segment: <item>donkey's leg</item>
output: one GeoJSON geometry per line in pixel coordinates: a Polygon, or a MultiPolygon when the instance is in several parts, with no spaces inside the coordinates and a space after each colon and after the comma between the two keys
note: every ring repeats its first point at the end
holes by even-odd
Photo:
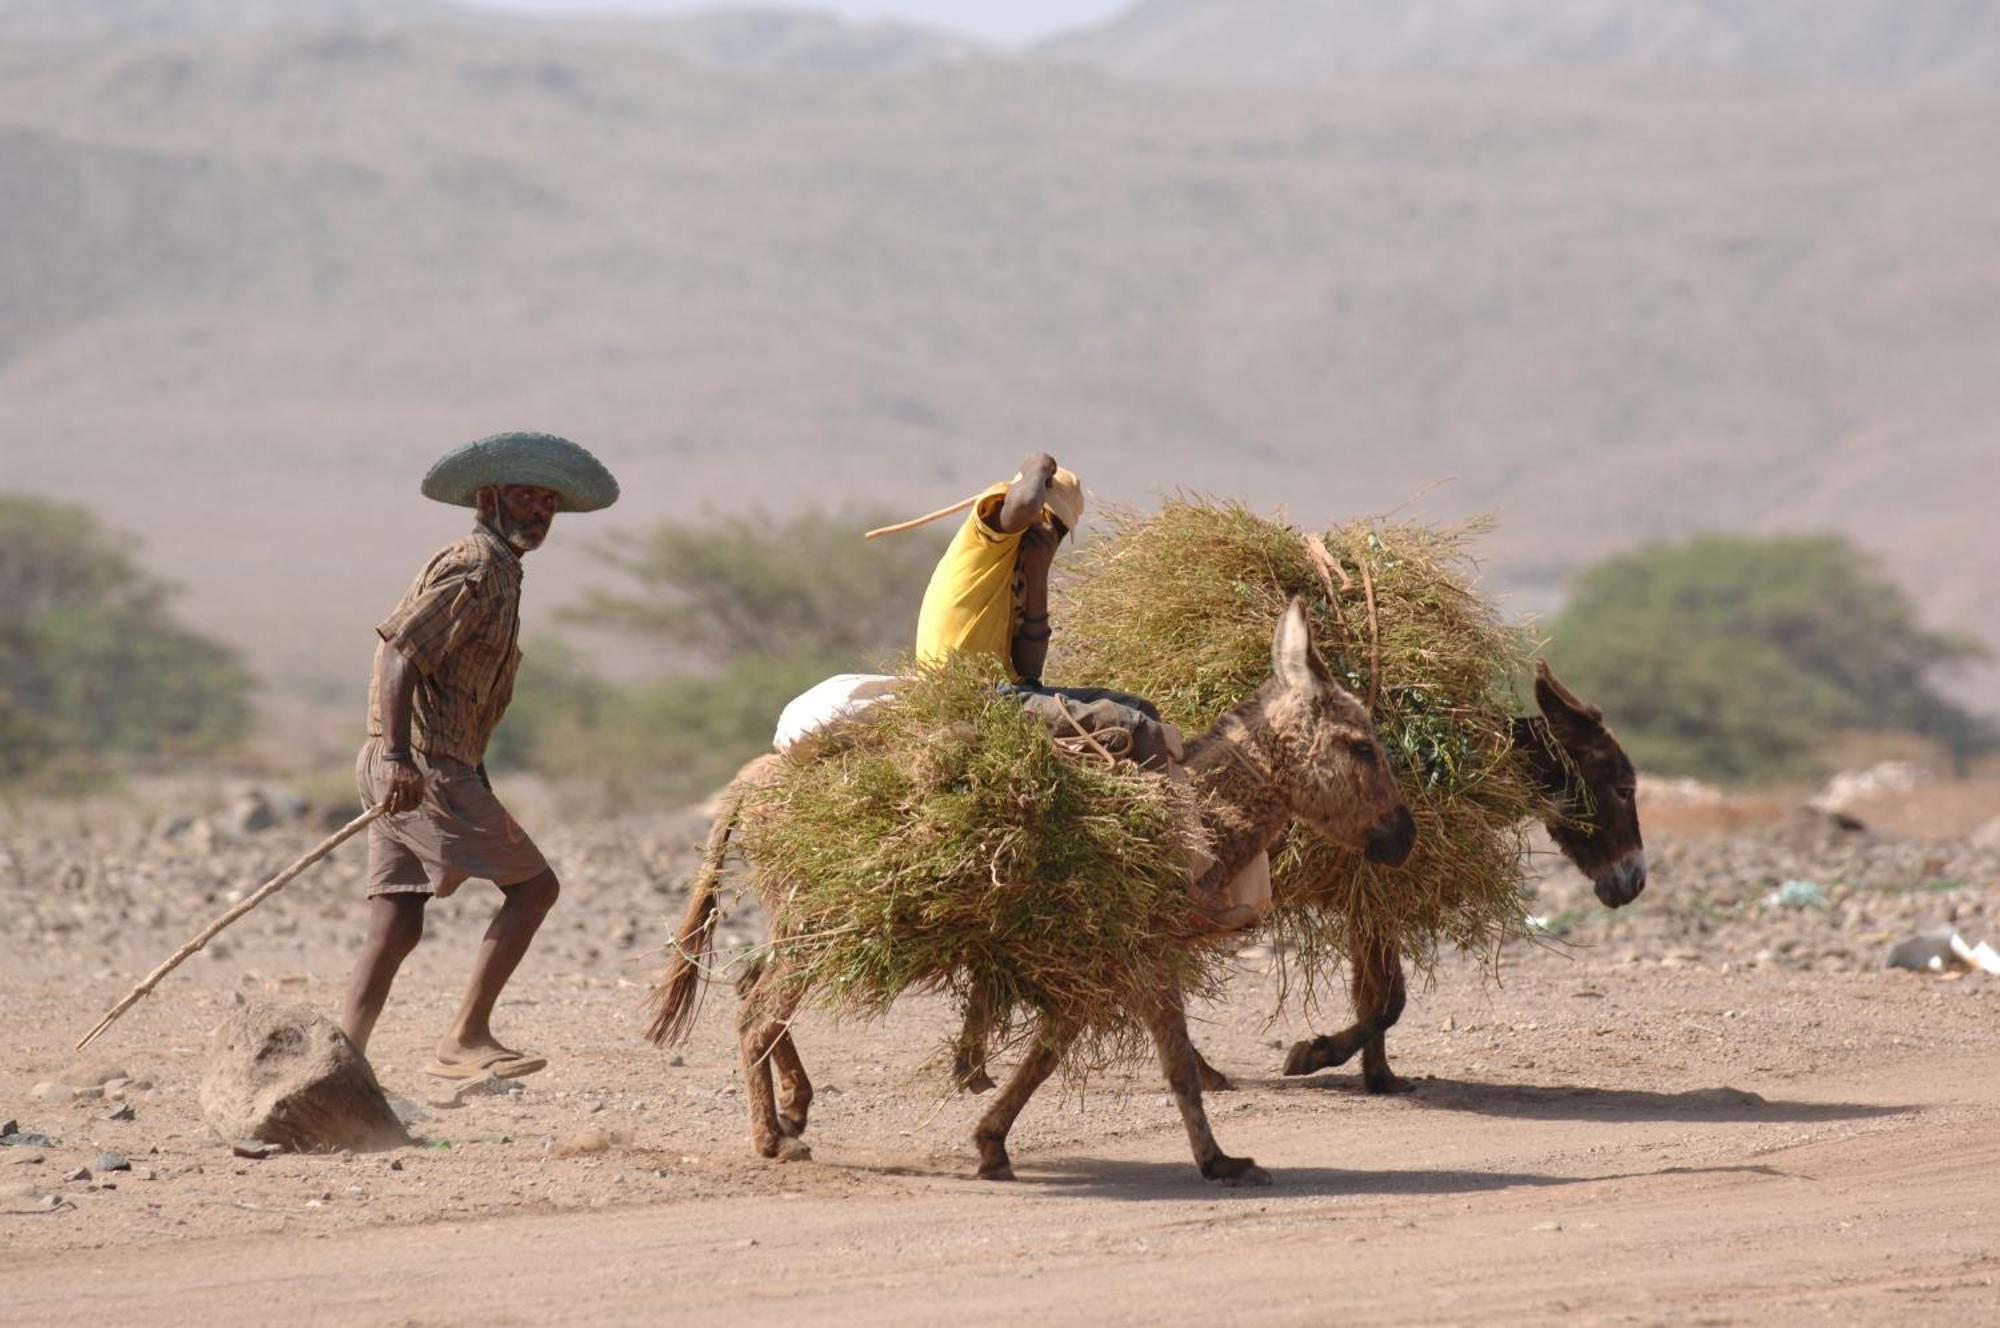
{"type": "Polygon", "coordinates": [[[993,1022],[993,1001],[990,993],[982,987],[974,987],[967,998],[963,1024],[955,1046],[953,1071],[954,1081],[961,1090],[979,1094],[992,1090],[996,1086],[987,1069],[987,1053],[993,1022]]]}
{"type": "MultiPolygon", "coordinates": [[[[788,1024],[773,1046],[771,1056],[778,1079],[778,1122],[780,1130],[789,1137],[797,1138],[807,1129],[810,1108],[814,1095],[812,1085],[797,1051],[788,1024]]],[[[792,1015],[788,1009],[786,1020],[792,1015]]]]}
{"type": "Polygon", "coordinates": [[[1380,1030],[1362,1048],[1363,1079],[1366,1092],[1380,1094],[1413,1091],[1414,1085],[1393,1074],[1386,1055],[1386,1032],[1398,1022],[1406,1006],[1407,987],[1399,952],[1393,942],[1379,941],[1373,949],[1365,983],[1363,974],[1357,970],[1354,981],[1356,1009],[1373,1012],[1365,1016],[1366,1022],[1380,1030]]]}
{"type": "Polygon", "coordinates": [[[1196,1066],[1202,1090],[1206,1093],[1234,1091],[1236,1086],[1228,1076],[1212,1066],[1198,1048],[1194,1048],[1196,1066]]]}
{"type": "Polygon", "coordinates": [[[1290,1049],[1282,1071],[1287,1076],[1309,1075],[1321,1069],[1342,1065],[1373,1042],[1380,1042],[1383,1033],[1399,1018],[1403,1007],[1400,957],[1394,943],[1356,936],[1349,941],[1350,988],[1357,1021],[1339,1033],[1298,1042],[1290,1049]]]}
{"type": "Polygon", "coordinates": [[[1209,1181],[1232,1186],[1270,1184],[1270,1176],[1250,1159],[1225,1156],[1215,1140],[1205,1113],[1196,1054],[1188,1035],[1183,1005],[1179,992],[1168,993],[1148,1021],[1163,1071],[1176,1098],[1200,1172],[1209,1181]]]}
{"type": "MultiPolygon", "coordinates": [[[[811,1150],[799,1140],[787,1136],[780,1121],[774,1097],[771,1062],[773,1050],[786,1031],[785,1020],[796,1001],[785,1001],[781,1011],[772,1011],[755,997],[755,987],[774,981],[771,970],[766,970],[750,987],[751,995],[743,1004],[739,1017],[739,1048],[749,1110],[753,1147],[760,1156],[786,1161],[809,1160],[811,1150]]],[[[784,975],[780,972],[775,980],[781,983],[784,975]]]]}
{"type": "Polygon", "coordinates": [[[1074,1034],[1067,1031],[1055,1031],[1045,1021],[1038,1027],[1014,1073],[976,1127],[974,1138],[980,1159],[978,1177],[989,1180],[1010,1181],[1015,1179],[1006,1145],[1012,1125],[1033,1094],[1058,1066],[1074,1034]]]}

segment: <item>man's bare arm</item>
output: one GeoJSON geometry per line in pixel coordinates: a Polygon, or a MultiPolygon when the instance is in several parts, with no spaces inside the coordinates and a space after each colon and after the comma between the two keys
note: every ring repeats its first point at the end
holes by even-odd
{"type": "Polygon", "coordinates": [[[1050,573],[1058,541],[1053,528],[1045,523],[1027,529],[1022,539],[1017,560],[1024,579],[1023,615],[1016,627],[1010,650],[1014,672],[1025,681],[1040,683],[1048,651],[1051,632],[1048,615],[1050,573]]]}
{"type": "Polygon", "coordinates": [[[414,692],[420,675],[418,669],[398,650],[384,642],[378,644],[375,662],[379,695],[382,699],[385,734],[382,740],[381,758],[388,769],[389,779],[385,798],[390,814],[413,810],[420,801],[423,785],[422,776],[411,753],[410,744],[414,692]]]}
{"type": "Polygon", "coordinates": [[[1057,468],[1056,460],[1048,453],[1034,453],[1023,460],[1019,479],[1008,490],[996,519],[996,527],[1002,534],[1016,534],[1026,531],[1039,521],[1044,507],[1047,485],[1054,478],[1057,468]]]}

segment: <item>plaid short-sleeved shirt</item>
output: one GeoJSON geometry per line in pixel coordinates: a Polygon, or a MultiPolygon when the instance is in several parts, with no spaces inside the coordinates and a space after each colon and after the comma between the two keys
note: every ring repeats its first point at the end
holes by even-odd
{"type": "MultiPolygon", "coordinates": [[[[376,628],[379,638],[411,661],[420,674],[413,700],[411,744],[428,755],[479,765],[491,734],[509,704],[520,659],[518,612],[522,574],[520,556],[502,539],[482,526],[432,557],[403,595],[394,612],[376,628]]],[[[388,736],[379,684],[371,681],[368,731],[371,738],[388,736]]]]}

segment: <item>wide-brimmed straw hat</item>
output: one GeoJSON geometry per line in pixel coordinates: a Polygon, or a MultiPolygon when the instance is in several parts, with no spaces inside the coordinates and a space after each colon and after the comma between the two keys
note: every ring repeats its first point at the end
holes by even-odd
{"type": "MultiPolygon", "coordinates": [[[[1085,493],[1078,477],[1068,469],[1059,467],[1044,490],[1044,512],[1060,521],[1066,532],[1076,532],[1086,509],[1085,493]]],[[[975,505],[986,495],[982,493],[961,500],[949,506],[910,520],[866,532],[866,538],[872,539],[913,529],[957,514],[975,505]]],[[[1010,484],[1018,482],[1021,477],[1018,473],[1010,484]]]]}
{"type": "Polygon", "coordinates": [[[421,484],[423,496],[445,503],[474,508],[479,489],[494,485],[530,485],[550,489],[561,495],[561,511],[586,512],[604,509],[616,501],[621,490],[608,469],[583,447],[563,437],[541,432],[513,431],[493,435],[452,448],[430,467],[421,484]]]}

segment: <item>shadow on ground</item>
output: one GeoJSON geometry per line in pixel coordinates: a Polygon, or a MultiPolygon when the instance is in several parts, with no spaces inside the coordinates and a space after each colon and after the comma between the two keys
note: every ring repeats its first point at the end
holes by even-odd
{"type": "Polygon", "coordinates": [[[1234,1189],[1202,1181],[1191,1162],[1059,1158],[1024,1161],[1016,1159],[1017,1180],[1010,1183],[983,1182],[966,1173],[894,1165],[840,1164],[844,1170],[893,1176],[961,1180],[999,1196],[1033,1193],[1137,1201],[1183,1201],[1239,1195],[1263,1200],[1312,1197],[1477,1194],[1520,1188],[1541,1188],[1687,1175],[1743,1174],[1777,1178],[1791,1174],[1766,1165],[1674,1166],[1640,1172],[1570,1176],[1456,1169],[1424,1169],[1373,1171],[1311,1166],[1267,1166],[1275,1180],[1271,1186],[1234,1189]]]}
{"type": "MultiPolygon", "coordinates": [[[[1807,1123],[1864,1119],[1917,1113],[1922,1108],[1912,1105],[1789,1101],[1728,1088],[1709,1088],[1672,1093],[1569,1085],[1500,1084],[1448,1079],[1428,1078],[1411,1081],[1416,1091],[1395,1099],[1415,1106],[1489,1116],[1536,1120],[1588,1120],[1807,1123]]],[[[1260,1081],[1257,1086],[1286,1091],[1363,1091],[1357,1075],[1260,1081]]]]}

